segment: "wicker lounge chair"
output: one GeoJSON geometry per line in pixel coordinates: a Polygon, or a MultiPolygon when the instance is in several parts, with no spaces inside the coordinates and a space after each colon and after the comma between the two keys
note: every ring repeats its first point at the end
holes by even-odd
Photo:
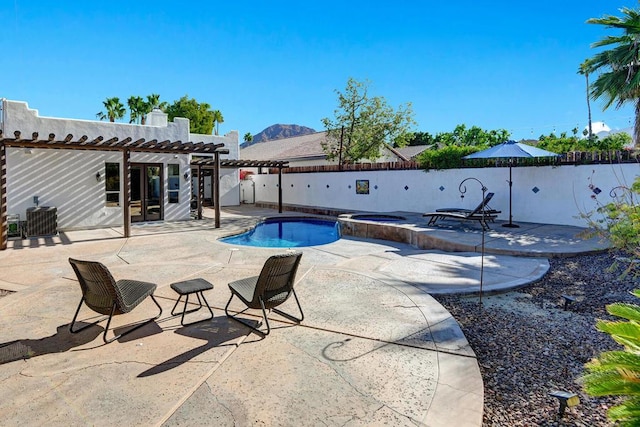
{"type": "Polygon", "coordinates": [[[478,221],[485,230],[489,229],[487,222],[493,222],[501,211],[491,209],[488,204],[494,195],[492,192],[486,194],[485,198],[481,202],[475,209],[449,208],[437,209],[435,212],[422,214],[425,217],[429,217],[428,225],[435,225],[438,220],[447,218],[452,219],[478,221]]]}
{"type": "Polygon", "coordinates": [[[68,259],[76,274],[82,291],[82,297],[69,328],[71,333],[77,333],[104,320],[104,318],[74,330],[73,328],[80,310],[84,301],[89,308],[98,313],[109,316],[103,335],[104,342],[109,343],[159,318],[162,313],[162,309],[153,295],[157,285],[151,283],[127,279],[115,281],[106,266],[98,262],[77,260],[70,258],[68,259]],[[107,333],[113,316],[130,312],[149,296],[160,310],[156,317],[144,321],[126,331],[107,340],[107,333]]]}
{"type": "Polygon", "coordinates": [[[295,276],[298,268],[302,253],[290,253],[271,256],[265,263],[259,276],[252,277],[232,282],[228,284],[232,294],[225,308],[226,315],[243,324],[262,335],[268,335],[270,331],[266,310],[271,309],[282,316],[298,323],[304,319],[304,315],[294,288],[295,276]],[[247,307],[242,313],[248,309],[261,309],[263,318],[267,328],[266,331],[261,330],[249,323],[229,313],[228,308],[234,296],[238,297],[247,307]],[[300,313],[300,319],[275,308],[286,301],[293,294],[300,313]]]}

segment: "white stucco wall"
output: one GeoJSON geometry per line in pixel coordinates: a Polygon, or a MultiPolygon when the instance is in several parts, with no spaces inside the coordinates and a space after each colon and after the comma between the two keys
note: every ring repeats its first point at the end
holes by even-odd
{"type": "MultiPolygon", "coordinates": [[[[34,207],[33,196],[38,196],[40,206],[55,206],[58,211],[58,228],[64,230],[111,226],[119,226],[123,224],[122,207],[105,207],[105,162],[120,163],[121,203],[123,195],[124,173],[122,165],[122,154],[118,152],[109,152],[33,149],[28,155],[24,149],[16,148],[7,148],[7,200],[8,214],[20,214],[22,220],[26,219],[26,208],[34,207]],[[96,179],[96,172],[100,172],[101,180],[96,179]]],[[[163,164],[164,190],[164,219],[168,221],[189,219],[190,182],[181,176],[190,169],[188,155],[176,155],[145,153],[131,153],[131,163],[159,163],[163,164]],[[178,164],[181,172],[179,199],[179,203],[168,203],[168,164],[178,164]]]]}
{"type": "MultiPolygon", "coordinates": [[[[220,202],[221,206],[236,206],[240,204],[240,189],[239,170],[223,168],[220,172],[220,202]]],[[[223,143],[225,149],[229,149],[229,154],[220,156],[221,159],[230,159],[237,160],[239,155],[239,136],[238,131],[233,130],[223,136],[196,134],[190,134],[190,140],[194,142],[201,142],[218,144],[223,143]]],[[[211,197],[211,188],[212,184],[210,179],[205,178],[205,197],[211,197]]]]}
{"type": "MultiPolygon", "coordinates": [[[[122,166],[122,156],[121,152],[32,149],[28,155],[24,149],[8,147],[7,152],[7,208],[9,214],[19,214],[24,221],[27,208],[34,207],[33,196],[38,196],[40,206],[55,206],[58,210],[58,229],[86,228],[123,225],[122,207],[105,207],[104,174],[105,162],[115,162],[121,165],[121,187],[124,181],[122,166]],[[99,183],[96,179],[96,174],[99,170],[103,178],[99,183]]],[[[91,140],[101,136],[107,140],[111,137],[166,141],[187,141],[211,143],[223,143],[230,153],[221,158],[237,159],[239,150],[238,131],[233,131],[223,136],[189,134],[189,119],[177,118],[172,122],[167,123],[165,114],[159,111],[149,121],[149,125],[142,125],[56,118],[39,116],[37,110],[29,109],[27,103],[2,99],[2,129],[5,136],[13,137],[15,131],[21,131],[21,138],[30,138],[33,132],[38,132],[40,139],[46,139],[51,132],[58,140],[72,133],[74,141],[85,135],[91,140]]],[[[164,220],[168,221],[189,219],[191,186],[190,171],[190,154],[157,154],[132,152],[131,163],[158,163],[163,165],[164,189],[164,220]],[[168,203],[168,164],[180,164],[180,184],[179,203],[168,203]],[[190,174],[187,180],[183,178],[185,172],[190,174]]],[[[223,169],[221,173],[221,205],[239,205],[239,175],[236,169],[223,169]]]]}
{"type": "Polygon", "coordinates": [[[85,135],[90,139],[94,139],[100,136],[107,138],[117,137],[121,140],[129,136],[135,140],[142,138],[149,140],[156,139],[160,141],[168,140],[175,141],[179,140],[185,142],[189,140],[189,120],[184,118],[176,118],[166,126],[152,126],[102,121],[79,120],[73,119],[46,117],[40,117],[37,110],[28,108],[27,102],[5,100],[3,102],[4,116],[3,133],[8,137],[13,137],[14,131],[21,131],[21,138],[30,138],[33,132],[38,132],[41,139],[46,139],[50,133],[55,134],[57,139],[64,139],[68,134],[72,134],[75,140],[85,135]]]}
{"type": "MultiPolygon", "coordinates": [[[[459,184],[467,177],[476,177],[495,195],[490,204],[492,208],[502,210],[499,220],[509,220],[509,168],[499,168],[458,169],[441,171],[383,171],[283,174],[283,203],[288,204],[324,207],[357,211],[388,212],[395,211],[428,212],[445,207],[475,208],[482,199],[481,185],[475,181],[466,181],[467,191],[464,199],[460,198],[459,184]],[[355,194],[356,180],[369,180],[370,195],[355,194]]],[[[631,185],[635,177],[640,175],[640,165],[635,164],[606,165],[523,167],[512,168],[513,194],[512,203],[513,221],[585,226],[585,222],[577,215],[595,210],[597,202],[590,197],[594,194],[588,186],[591,182],[603,191],[596,197],[603,203],[610,202],[609,191],[620,184],[631,185]]],[[[278,175],[254,175],[256,201],[278,202],[278,175]]]]}

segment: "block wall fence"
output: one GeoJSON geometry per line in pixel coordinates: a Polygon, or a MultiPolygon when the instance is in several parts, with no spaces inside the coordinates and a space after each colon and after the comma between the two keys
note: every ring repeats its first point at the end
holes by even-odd
{"type": "MultiPolygon", "coordinates": [[[[496,193],[489,206],[502,212],[499,217],[499,221],[507,221],[509,217],[509,167],[492,167],[425,171],[421,170],[388,170],[294,173],[282,174],[283,204],[325,208],[346,211],[377,212],[430,212],[442,207],[457,207],[473,209],[482,199],[481,181],[489,192],[496,193]],[[473,178],[465,181],[466,192],[461,199],[460,185],[466,178],[473,178]],[[361,191],[368,185],[368,194],[358,194],[356,190],[357,182],[361,191]]],[[[586,226],[585,220],[580,218],[580,214],[594,211],[598,204],[612,202],[611,190],[622,185],[630,186],[640,173],[640,163],[625,163],[621,164],[606,164],[517,167],[512,168],[512,208],[513,222],[528,222],[563,225],[586,226]]],[[[278,174],[258,174],[252,176],[256,202],[278,203],[278,174]]]]}

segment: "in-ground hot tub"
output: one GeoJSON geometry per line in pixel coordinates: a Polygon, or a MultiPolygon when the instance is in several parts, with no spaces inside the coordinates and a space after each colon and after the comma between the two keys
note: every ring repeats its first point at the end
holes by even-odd
{"type": "Polygon", "coordinates": [[[365,213],[343,214],[338,217],[341,227],[341,231],[344,236],[349,236],[372,239],[379,239],[406,243],[412,244],[411,229],[407,227],[407,220],[404,216],[387,213],[377,213],[365,213]]]}
{"type": "Polygon", "coordinates": [[[402,221],[406,220],[406,218],[398,215],[382,214],[351,214],[350,219],[362,221],[387,222],[393,222],[402,221]]]}

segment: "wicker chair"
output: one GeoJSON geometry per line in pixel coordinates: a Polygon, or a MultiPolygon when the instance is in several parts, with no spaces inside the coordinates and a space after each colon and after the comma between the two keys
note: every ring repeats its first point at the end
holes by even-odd
{"type": "Polygon", "coordinates": [[[271,256],[265,263],[259,276],[252,277],[232,282],[228,284],[232,294],[225,308],[226,315],[243,324],[255,331],[265,336],[270,333],[270,327],[267,316],[266,310],[272,310],[286,318],[298,323],[304,319],[304,315],[294,288],[295,276],[303,253],[290,253],[271,256]],[[261,330],[249,323],[228,313],[228,308],[234,296],[238,297],[247,307],[242,313],[249,309],[261,309],[263,318],[267,327],[266,331],[261,330]],[[275,308],[285,302],[293,294],[300,313],[300,319],[275,308]]]}
{"type": "Polygon", "coordinates": [[[104,343],[109,343],[159,318],[162,313],[162,309],[153,295],[157,285],[151,283],[133,280],[121,280],[115,281],[108,268],[99,262],[78,260],[70,258],[68,259],[76,274],[82,291],[82,297],[69,328],[71,333],[77,333],[104,320],[104,318],[75,330],[73,328],[83,302],[91,309],[99,314],[109,315],[103,336],[104,343]],[[149,296],[160,310],[156,317],[144,321],[126,331],[107,340],[107,333],[113,316],[127,313],[131,311],[149,296]]]}

